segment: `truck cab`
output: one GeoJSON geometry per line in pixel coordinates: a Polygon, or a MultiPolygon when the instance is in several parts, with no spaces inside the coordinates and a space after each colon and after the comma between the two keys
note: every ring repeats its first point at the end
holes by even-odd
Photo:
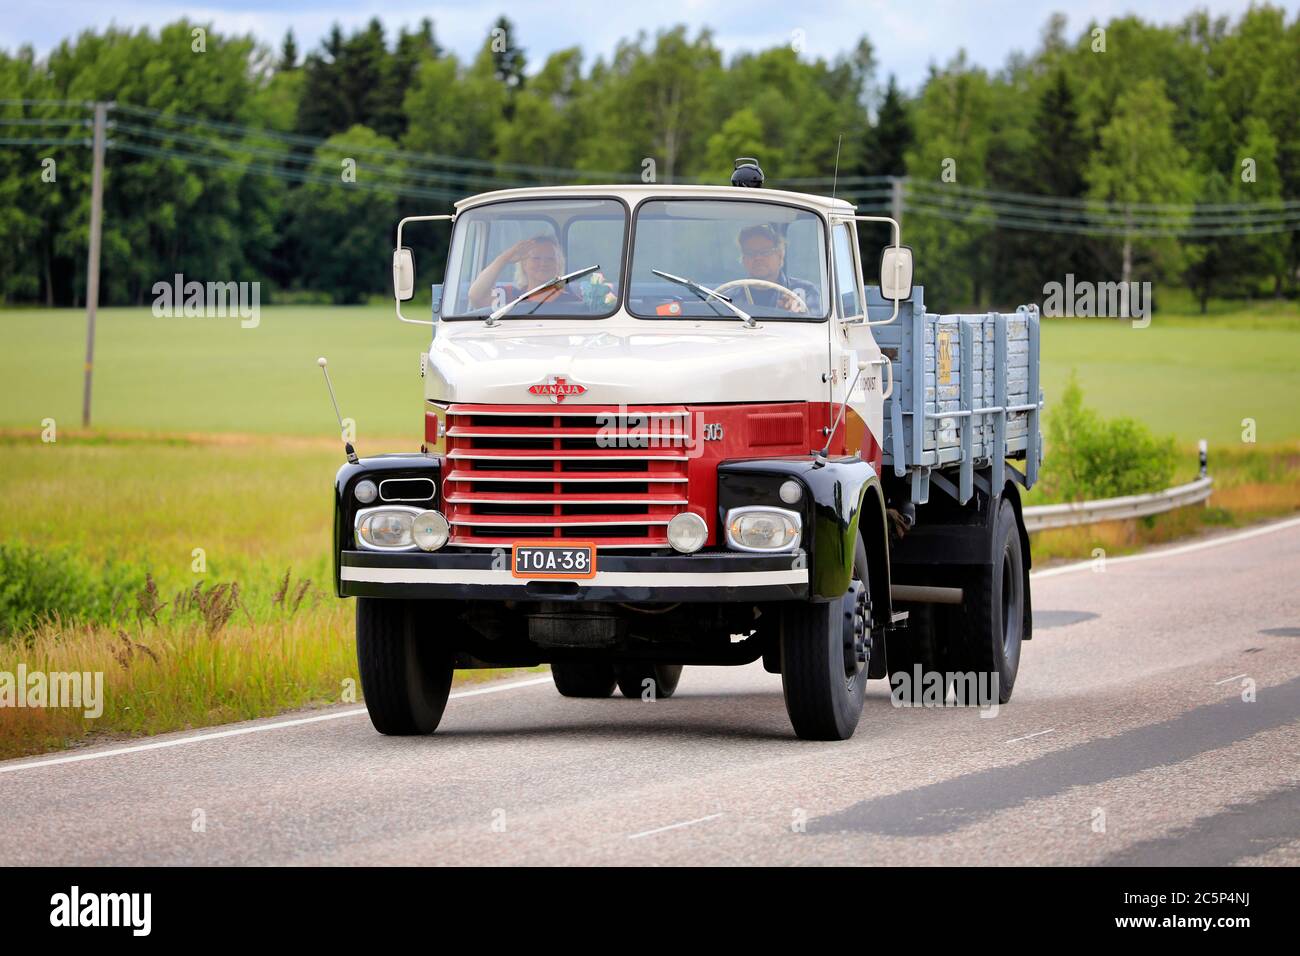
{"type": "MultiPolygon", "coordinates": [[[[393,267],[398,319],[433,325],[421,363],[424,397],[421,451],[348,461],[336,477],[335,576],[338,596],[357,598],[358,657],[365,701],[377,730],[399,734],[432,732],[440,721],[455,668],[550,665],[558,692],[571,697],[671,697],[684,665],[762,665],[781,676],[793,730],[806,739],[843,739],[855,732],[867,679],[890,675],[887,644],[904,647],[911,608],[933,631],[932,598],[961,605],[964,579],[949,583],[923,554],[906,584],[892,581],[894,551],[926,505],[930,478],[972,493],[952,506],[946,524],[987,525],[991,565],[1003,490],[990,484],[996,454],[986,448],[984,480],[974,445],[958,460],[924,465],[925,439],[910,444],[896,412],[894,455],[885,453],[901,349],[881,351],[880,327],[929,329],[896,221],[862,216],[845,200],[753,187],[757,163],[744,161],[730,186],[596,185],[503,190],[465,198],[450,216],[410,217],[399,224],[393,267]],[[402,230],[431,219],[452,224],[446,268],[429,320],[402,313],[413,294],[416,270],[402,230]],[[881,255],[879,286],[865,287],[857,233],[860,219],[890,223],[894,242],[881,255]]],[[[999,669],[1012,682],[1028,615],[1028,544],[1015,495],[1011,516],[1019,555],[1004,569],[1020,589],[1013,663],[999,669]]],[[[929,666],[956,660],[917,653],[936,636],[926,631],[896,658],[929,666]]],[[[1039,447],[1026,432],[1023,452],[1037,463],[1039,447]]]]}

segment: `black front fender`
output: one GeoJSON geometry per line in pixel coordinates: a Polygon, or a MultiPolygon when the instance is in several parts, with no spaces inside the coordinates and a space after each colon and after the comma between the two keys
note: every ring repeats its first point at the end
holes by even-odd
{"type": "MultiPolygon", "coordinates": [[[[722,463],[718,469],[718,527],[724,528],[728,509],[756,504],[766,504],[801,512],[804,531],[803,548],[808,555],[810,597],[827,599],[838,598],[847,590],[852,577],[856,541],[864,507],[880,509],[880,516],[871,515],[870,526],[883,525],[883,498],[879,478],[871,464],[857,457],[824,459],[812,455],[722,463]],[[784,503],[779,496],[780,485],[790,478],[800,483],[805,491],[798,504],[784,503]]],[[[870,558],[878,549],[871,535],[866,542],[870,558]]],[[[882,555],[887,570],[887,555],[882,555]]]]}
{"type": "Polygon", "coordinates": [[[422,453],[402,453],[363,458],[355,463],[345,463],[336,474],[333,540],[333,571],[335,595],[344,598],[341,582],[341,552],[354,548],[353,523],[357,509],[361,507],[352,494],[357,482],[367,477],[374,477],[377,483],[386,478],[409,477],[433,478],[435,487],[435,497],[430,507],[441,507],[441,484],[438,480],[443,459],[422,453]]]}

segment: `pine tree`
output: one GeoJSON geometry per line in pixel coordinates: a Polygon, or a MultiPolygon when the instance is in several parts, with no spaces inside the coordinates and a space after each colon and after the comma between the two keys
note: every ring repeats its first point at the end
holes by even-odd
{"type": "Polygon", "coordinates": [[[914,133],[903,96],[896,83],[895,77],[891,73],[879,111],[877,121],[869,141],[871,154],[868,160],[869,175],[906,176],[905,154],[914,141],[914,133]]]}
{"type": "MultiPolygon", "coordinates": [[[[1030,176],[1027,191],[1049,196],[1077,199],[1087,194],[1086,168],[1089,156],[1088,146],[1079,123],[1079,113],[1073,88],[1065,68],[1061,66],[1055,70],[1049,83],[1042,93],[1034,116],[1030,176]]],[[[1087,236],[1064,232],[1033,232],[1021,251],[1030,257],[1038,274],[1036,288],[1021,288],[1022,297],[1038,298],[1045,281],[1063,281],[1067,272],[1082,276],[1095,275],[1098,266],[1094,243],[1087,236]]]]}
{"type": "Polygon", "coordinates": [[[285,35],[282,45],[279,69],[283,71],[290,71],[298,68],[298,51],[291,27],[285,35]]]}
{"type": "Polygon", "coordinates": [[[1079,124],[1079,115],[1069,77],[1064,67],[1058,67],[1054,72],[1051,82],[1040,98],[1034,121],[1033,160],[1040,192],[1046,195],[1078,198],[1085,195],[1087,187],[1085,174],[1087,149],[1079,124]]]}
{"type": "Polygon", "coordinates": [[[507,18],[501,15],[493,25],[490,46],[492,53],[496,78],[511,91],[517,91],[523,87],[525,79],[525,55],[523,49],[516,45],[514,24],[507,18]]]}

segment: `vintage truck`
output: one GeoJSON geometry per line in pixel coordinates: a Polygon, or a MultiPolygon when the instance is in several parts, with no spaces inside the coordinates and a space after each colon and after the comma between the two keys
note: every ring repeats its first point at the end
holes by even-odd
{"type": "Polygon", "coordinates": [[[398,319],[435,328],[420,358],[425,436],[419,452],[358,458],[352,448],[335,481],[335,588],[339,597],[356,597],[357,654],[365,702],[375,728],[385,734],[429,734],[440,723],[455,668],[550,665],[555,687],[567,697],[671,697],[684,665],[761,665],[781,677],[788,718],[801,739],[846,740],[859,723],[868,678],[889,678],[895,703],[920,704],[924,675],[946,695],[971,675],[983,679],[982,703],[1005,703],[1012,694],[1023,642],[1031,638],[1030,553],[1019,500],[1041,463],[1038,314],[1031,306],[1011,314],[929,315],[895,220],[861,215],[845,200],[764,188],[757,162],[739,159],[730,185],[608,185],[508,189],[465,198],[451,215],[409,217],[398,223],[393,268],[398,319]],[[451,228],[444,282],[434,287],[431,321],[402,314],[415,289],[413,256],[402,230],[429,220],[451,228]],[[890,224],[875,286],[865,286],[857,232],[860,221],[890,224]]]}

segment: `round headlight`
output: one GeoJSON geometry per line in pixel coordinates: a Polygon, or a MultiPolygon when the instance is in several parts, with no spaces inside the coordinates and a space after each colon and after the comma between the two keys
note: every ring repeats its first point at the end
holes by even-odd
{"type": "Polygon", "coordinates": [[[378,508],[359,516],[356,526],[357,535],[364,546],[380,550],[392,550],[409,549],[414,545],[413,528],[414,513],[410,511],[378,508]]]}
{"type": "Polygon", "coordinates": [[[699,515],[689,512],[683,512],[673,517],[666,528],[669,544],[676,550],[683,553],[693,553],[703,547],[708,535],[707,523],[699,515]]]}
{"type": "Polygon", "coordinates": [[[787,504],[795,504],[802,498],[802,487],[798,481],[791,479],[783,482],[779,489],[779,496],[782,501],[787,504]]]}
{"type": "Polygon", "coordinates": [[[368,479],[364,479],[358,482],[354,489],[354,495],[359,503],[368,504],[374,501],[377,496],[377,488],[375,483],[368,479]]]}
{"type": "Polygon", "coordinates": [[[436,551],[446,544],[449,538],[449,525],[445,517],[437,511],[425,511],[415,516],[412,533],[416,545],[426,551],[436,551]]]}
{"type": "Polygon", "coordinates": [[[765,552],[776,552],[792,550],[798,547],[800,541],[801,521],[799,514],[778,509],[756,508],[733,509],[727,516],[727,539],[730,546],[739,550],[765,552]]]}

